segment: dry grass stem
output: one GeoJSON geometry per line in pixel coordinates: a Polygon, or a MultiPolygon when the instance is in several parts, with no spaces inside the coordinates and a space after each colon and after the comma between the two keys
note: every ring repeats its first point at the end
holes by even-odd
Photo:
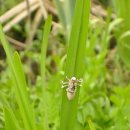
{"type": "Polygon", "coordinates": [[[7,40],[11,43],[19,48],[20,47],[22,49],[24,49],[26,46],[24,43],[20,42],[17,40],[13,38],[6,35],[7,40]]]}
{"type": "Polygon", "coordinates": [[[44,0],[38,0],[41,8],[41,12],[42,12],[44,18],[46,19],[48,15],[47,11],[45,7],[45,3],[44,0]]]}
{"type": "MultiPolygon", "coordinates": [[[[26,17],[27,17],[28,13],[26,9],[25,11],[24,11],[16,16],[16,17],[6,24],[3,29],[5,33],[6,32],[9,31],[12,27],[13,26],[18,23],[23,19],[26,17]]],[[[39,3],[36,3],[36,4],[30,7],[30,12],[32,12],[36,10],[39,6],[39,3]]]]}
{"type": "MultiPolygon", "coordinates": [[[[26,1],[25,1],[21,3],[16,6],[8,11],[4,14],[1,16],[0,17],[0,22],[3,23],[7,21],[16,15],[19,14],[19,13],[27,8],[26,3],[26,1]]],[[[29,0],[30,6],[31,6],[37,3],[37,0],[29,0]]]]}
{"type": "Polygon", "coordinates": [[[34,19],[34,21],[32,23],[32,31],[31,29],[30,34],[26,41],[27,45],[28,44],[32,43],[32,41],[35,35],[37,29],[42,17],[42,13],[40,8],[36,13],[34,19]]]}

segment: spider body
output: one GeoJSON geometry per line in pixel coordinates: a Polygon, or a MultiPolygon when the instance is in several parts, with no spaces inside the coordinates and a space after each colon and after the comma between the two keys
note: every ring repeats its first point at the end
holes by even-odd
{"type": "Polygon", "coordinates": [[[81,86],[82,79],[77,79],[76,77],[72,77],[70,80],[68,77],[66,77],[68,81],[69,82],[62,82],[62,88],[67,87],[66,92],[67,90],[67,97],[70,101],[71,100],[75,97],[76,89],[77,91],[77,86],[81,86]]]}

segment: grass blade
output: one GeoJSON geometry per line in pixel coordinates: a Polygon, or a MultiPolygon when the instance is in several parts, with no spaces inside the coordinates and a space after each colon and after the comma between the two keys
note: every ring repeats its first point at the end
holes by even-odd
{"type": "Polygon", "coordinates": [[[44,123],[44,129],[47,130],[49,129],[48,122],[47,112],[46,105],[47,107],[46,102],[46,92],[45,77],[45,65],[46,61],[45,63],[46,59],[46,54],[48,42],[49,35],[51,27],[52,18],[50,15],[46,21],[44,29],[43,37],[41,51],[41,58],[40,62],[41,66],[41,71],[42,83],[43,97],[43,103],[44,107],[43,105],[44,113],[44,118],[45,116],[44,123]]]}
{"type": "Polygon", "coordinates": [[[74,9],[76,0],[65,0],[64,3],[64,8],[65,16],[66,20],[65,18],[66,22],[66,28],[68,37],[69,39],[70,32],[72,21],[74,9]]]}
{"type": "Polygon", "coordinates": [[[27,130],[36,130],[35,121],[34,115],[31,104],[30,103],[27,90],[27,87],[24,74],[23,71],[22,65],[20,59],[20,58],[17,52],[15,52],[14,55],[14,62],[16,82],[15,93],[16,93],[17,101],[19,105],[21,113],[22,118],[27,130]]]}
{"type": "Polygon", "coordinates": [[[4,107],[9,107],[8,101],[6,100],[7,96],[6,98],[7,95],[6,95],[1,92],[0,93],[0,104],[1,102],[4,107]]]}
{"type": "Polygon", "coordinates": [[[19,130],[20,127],[19,126],[17,120],[14,115],[12,111],[9,109],[5,107],[4,110],[5,124],[5,126],[6,130],[19,130]]]}
{"type": "Polygon", "coordinates": [[[68,26],[67,25],[64,11],[62,2],[59,0],[54,0],[58,13],[59,18],[64,27],[68,26]]]}
{"type": "Polygon", "coordinates": [[[11,129],[15,130],[19,130],[20,126],[19,128],[19,124],[15,117],[14,112],[13,114],[13,110],[11,110],[10,106],[7,100],[6,101],[6,96],[8,95],[6,95],[1,92],[0,93],[0,104],[1,102],[4,107],[4,112],[5,126],[6,130],[10,130],[11,129]]]}
{"type": "Polygon", "coordinates": [[[119,0],[114,0],[113,2],[115,9],[115,11],[118,17],[123,19],[122,24],[123,22],[122,26],[119,27],[121,28],[117,28],[119,29],[115,32],[117,40],[118,45],[117,46],[118,53],[120,57],[127,67],[130,69],[130,64],[129,60],[130,56],[130,38],[129,36],[125,36],[125,38],[123,35],[128,32],[130,30],[130,26],[129,21],[130,21],[130,17],[128,17],[128,12],[130,12],[130,0],[124,0],[126,1],[122,0],[118,1],[119,0]],[[121,36],[122,39],[120,39],[121,36]],[[124,37],[123,39],[122,36],[124,37]]]}
{"type": "Polygon", "coordinates": [[[93,123],[89,117],[87,120],[87,121],[89,125],[90,130],[95,130],[94,124],[93,123]]]}
{"type": "MultiPolygon", "coordinates": [[[[83,76],[84,68],[84,61],[85,55],[86,43],[88,27],[89,18],[90,6],[90,0],[77,0],[76,3],[76,5],[74,15],[72,26],[71,34],[70,35],[69,46],[67,54],[66,64],[65,69],[65,75],[69,77],[75,76],[76,78],[80,78],[83,76]]],[[[79,88],[76,93],[76,95],[74,99],[70,101],[68,100],[66,95],[66,91],[63,90],[62,98],[61,115],[60,126],[60,130],[73,130],[75,125],[77,109],[78,102],[79,88]]]]}
{"type": "Polygon", "coordinates": [[[59,18],[61,22],[63,25],[63,26],[65,29],[67,33],[66,32],[67,36],[67,40],[68,40],[70,33],[71,26],[73,15],[75,4],[76,0],[64,0],[66,1],[55,0],[55,4],[57,9],[59,18]]]}
{"type": "Polygon", "coordinates": [[[25,129],[26,130],[36,130],[35,122],[33,112],[32,113],[32,108],[30,104],[27,91],[27,87],[24,74],[23,71],[21,62],[19,57],[17,53],[14,54],[14,59],[12,58],[13,56],[9,48],[8,43],[6,40],[4,33],[3,34],[1,23],[0,25],[0,39],[2,43],[4,49],[6,53],[9,65],[12,72],[12,77],[11,77],[14,82],[15,92],[18,105],[19,105],[20,111],[23,121],[25,129]]]}

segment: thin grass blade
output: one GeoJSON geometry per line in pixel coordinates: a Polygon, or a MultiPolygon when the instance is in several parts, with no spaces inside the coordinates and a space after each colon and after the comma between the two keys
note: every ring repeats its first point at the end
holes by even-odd
{"type": "Polygon", "coordinates": [[[46,21],[45,24],[44,28],[43,37],[41,51],[41,57],[40,61],[41,67],[41,71],[42,83],[43,97],[43,106],[44,104],[43,108],[44,112],[44,118],[45,116],[44,121],[44,129],[47,130],[49,129],[48,122],[47,110],[46,106],[47,108],[46,97],[47,99],[46,95],[46,91],[45,76],[45,69],[46,71],[45,67],[46,63],[45,65],[46,61],[46,54],[48,42],[49,35],[51,27],[52,19],[52,18],[53,17],[49,16],[46,21]]]}
{"type": "Polygon", "coordinates": [[[17,99],[18,104],[20,108],[22,119],[23,117],[23,121],[26,126],[26,129],[31,130],[36,130],[35,120],[34,116],[33,109],[30,103],[28,94],[27,89],[27,87],[25,77],[23,70],[21,61],[19,56],[17,52],[15,52],[14,55],[14,59],[15,75],[16,84],[17,86],[15,87],[15,91],[17,99]]]}
{"type": "Polygon", "coordinates": [[[89,125],[90,130],[96,130],[93,123],[89,117],[87,120],[87,121],[89,125]]]}
{"type": "Polygon", "coordinates": [[[67,26],[65,14],[63,7],[63,5],[62,1],[58,0],[54,0],[58,13],[59,18],[63,26],[66,27],[67,26]]]}
{"type": "Polygon", "coordinates": [[[4,110],[5,126],[5,129],[8,130],[19,130],[20,128],[18,124],[18,122],[10,108],[5,107],[4,110]]]}

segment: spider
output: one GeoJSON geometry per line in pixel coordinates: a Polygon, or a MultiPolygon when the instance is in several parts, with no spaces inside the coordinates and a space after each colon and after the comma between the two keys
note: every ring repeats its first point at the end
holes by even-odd
{"type": "Polygon", "coordinates": [[[62,80],[62,87],[60,88],[64,88],[67,87],[66,92],[67,90],[67,97],[70,101],[71,100],[74,98],[77,88],[77,86],[83,86],[81,84],[83,80],[81,79],[77,79],[76,77],[72,77],[70,80],[66,75],[66,80],[67,78],[68,82],[63,82],[62,80]]]}

